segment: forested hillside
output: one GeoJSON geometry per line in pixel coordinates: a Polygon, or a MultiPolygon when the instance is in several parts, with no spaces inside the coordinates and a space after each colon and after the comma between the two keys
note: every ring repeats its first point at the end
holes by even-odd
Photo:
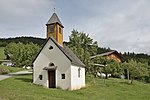
{"type": "Polygon", "coordinates": [[[17,37],[15,38],[0,38],[0,47],[4,47],[8,44],[12,42],[18,43],[21,42],[25,44],[32,42],[32,43],[37,44],[41,46],[43,43],[44,45],[44,43],[46,39],[42,38],[32,37],[17,37]]]}
{"type": "MultiPolygon", "coordinates": [[[[20,42],[26,44],[31,42],[35,44],[39,44],[37,45],[42,46],[44,43],[46,39],[42,38],[32,37],[17,37],[13,38],[0,38],[0,47],[4,47],[8,44],[12,42],[18,43],[20,42]]],[[[122,60],[125,61],[129,60],[127,59],[132,59],[142,62],[148,61],[148,62],[150,66],[150,55],[142,53],[137,54],[133,52],[133,53],[126,52],[122,54],[123,56],[122,60]]],[[[112,50],[109,48],[102,47],[98,46],[96,53],[97,54],[98,54],[102,53],[107,52],[112,50]]],[[[67,45],[69,45],[69,42],[63,42],[67,45]]],[[[120,52],[119,50],[118,52],[120,52]]]]}

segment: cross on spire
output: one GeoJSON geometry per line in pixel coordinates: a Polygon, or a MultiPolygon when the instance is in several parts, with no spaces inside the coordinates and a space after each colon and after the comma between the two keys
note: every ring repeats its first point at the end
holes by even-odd
{"type": "Polygon", "coordinates": [[[54,8],[54,14],[56,11],[55,6],[54,8]]]}

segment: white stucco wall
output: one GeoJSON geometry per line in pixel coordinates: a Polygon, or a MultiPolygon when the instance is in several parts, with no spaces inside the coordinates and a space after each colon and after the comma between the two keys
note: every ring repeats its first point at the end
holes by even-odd
{"type": "Polygon", "coordinates": [[[51,62],[55,64],[56,67],[57,65],[56,74],[56,87],[59,87],[63,89],[70,89],[71,85],[71,66],[70,68],[71,63],[70,61],[60,50],[52,41],[53,40],[49,40],[39,55],[36,59],[33,64],[33,83],[42,85],[48,87],[49,87],[48,84],[49,86],[48,79],[48,75],[47,70],[43,70],[43,68],[48,66],[51,62]],[[65,79],[61,79],[61,74],[65,74],[65,79]],[[39,79],[39,75],[43,75],[43,79],[41,80],[39,79]],[[51,50],[48,49],[50,48],[48,47],[53,46],[53,49],[51,50]]]}
{"type": "Polygon", "coordinates": [[[78,75],[78,71],[79,67],[74,65],[72,65],[71,68],[71,90],[81,89],[79,88],[85,87],[85,68],[81,67],[80,68],[80,78],[78,75]]]}

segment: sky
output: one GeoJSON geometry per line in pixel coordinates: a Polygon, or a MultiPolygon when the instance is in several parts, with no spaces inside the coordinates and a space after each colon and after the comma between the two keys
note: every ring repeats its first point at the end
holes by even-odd
{"type": "Polygon", "coordinates": [[[93,41],[97,41],[100,47],[109,47],[114,50],[121,52],[126,52],[145,53],[150,54],[150,0],[79,0],[23,0],[0,0],[0,38],[18,37],[23,36],[31,36],[35,37],[46,38],[46,25],[45,25],[50,18],[54,11],[54,7],[56,8],[55,12],[56,12],[64,26],[64,41],[68,41],[72,30],[75,29],[79,31],[79,32],[83,32],[89,35],[93,40],[93,41]]]}

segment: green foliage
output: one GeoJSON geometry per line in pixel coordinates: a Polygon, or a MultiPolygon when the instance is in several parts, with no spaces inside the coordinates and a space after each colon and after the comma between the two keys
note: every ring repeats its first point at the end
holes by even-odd
{"type": "Polygon", "coordinates": [[[109,59],[104,58],[106,57],[97,57],[93,59],[90,59],[90,57],[97,54],[106,52],[112,50],[109,48],[104,48],[98,47],[98,46],[97,42],[93,42],[93,38],[92,40],[87,34],[82,32],[78,32],[77,30],[73,30],[71,36],[69,37],[69,41],[67,44],[80,59],[85,65],[86,67],[86,73],[88,73],[92,74],[96,77],[97,77],[97,73],[101,73],[102,72],[106,74],[106,78],[107,78],[107,74],[110,74],[114,77],[119,77],[124,74],[125,74],[124,70],[128,69],[130,72],[130,77],[132,81],[130,82],[133,82],[133,79],[145,80],[149,80],[150,74],[148,67],[148,64],[150,67],[150,56],[146,54],[141,54],[129,53],[124,53],[122,58],[123,64],[115,62],[116,61],[109,59]],[[100,67],[96,65],[95,67],[95,64],[102,64],[106,66],[100,67]],[[130,61],[127,63],[125,62],[130,61]],[[132,59],[134,60],[131,60],[132,59]]]}
{"type": "Polygon", "coordinates": [[[80,90],[72,91],[66,91],[59,89],[45,88],[41,86],[35,85],[32,82],[32,75],[18,75],[20,76],[16,76],[0,81],[0,99],[5,100],[20,100],[24,98],[24,99],[29,100],[149,100],[150,96],[150,86],[149,84],[145,84],[141,82],[136,81],[135,80],[134,85],[125,84],[126,80],[125,80],[110,78],[108,80],[104,80],[106,81],[105,85],[103,79],[95,78],[95,83],[93,83],[93,81],[90,77],[86,77],[87,81],[87,87],[84,88],[80,90]]]}
{"type": "Polygon", "coordinates": [[[5,51],[5,55],[9,55],[11,60],[14,62],[15,62],[16,66],[18,66],[31,65],[33,60],[39,51],[40,47],[38,45],[31,43],[24,44],[22,43],[11,43],[7,45],[4,51],[5,51]]]}
{"type": "Polygon", "coordinates": [[[4,47],[0,47],[0,60],[2,60],[6,58],[4,52],[4,47]]]}
{"type": "Polygon", "coordinates": [[[125,62],[121,65],[125,68],[123,69],[127,69],[129,71],[130,79],[131,79],[131,83],[132,83],[134,79],[142,79],[146,76],[148,76],[148,64],[146,63],[137,62],[133,60],[129,60],[128,62],[125,62]]]}
{"type": "Polygon", "coordinates": [[[90,38],[88,34],[87,36],[86,33],[80,32],[76,31],[78,30],[73,30],[71,36],[69,37],[69,41],[68,45],[79,58],[86,66],[86,72],[89,72],[90,70],[91,64],[90,57],[91,55],[95,55],[97,53],[97,49],[98,47],[97,42],[93,42],[93,39],[90,38]]]}
{"type": "Polygon", "coordinates": [[[6,44],[12,43],[10,42],[19,43],[20,42],[24,44],[27,44],[31,42],[35,44],[37,44],[41,46],[42,45],[43,45],[46,39],[39,38],[33,37],[16,37],[14,38],[0,38],[0,47],[4,47],[8,45],[6,44]]]}
{"type": "Polygon", "coordinates": [[[4,42],[0,42],[0,47],[5,47],[7,44],[7,42],[3,41],[4,42]]]}
{"type": "Polygon", "coordinates": [[[9,73],[9,70],[4,68],[0,68],[0,76],[1,74],[5,74],[9,73]]]}
{"type": "Polygon", "coordinates": [[[138,62],[144,63],[148,63],[149,66],[150,64],[150,55],[141,53],[137,54],[136,55],[133,51],[133,53],[125,52],[123,55],[123,61],[126,61],[127,63],[127,61],[132,59],[138,62]]]}
{"type": "Polygon", "coordinates": [[[105,65],[100,67],[101,66],[94,66],[94,70],[95,68],[94,73],[95,77],[98,72],[103,73],[105,73],[106,77],[107,80],[107,75],[110,74],[114,77],[120,77],[123,73],[123,67],[122,69],[121,64],[111,59],[107,59],[106,57],[96,57],[90,60],[94,61],[93,62],[93,64],[100,64],[105,65]]]}

